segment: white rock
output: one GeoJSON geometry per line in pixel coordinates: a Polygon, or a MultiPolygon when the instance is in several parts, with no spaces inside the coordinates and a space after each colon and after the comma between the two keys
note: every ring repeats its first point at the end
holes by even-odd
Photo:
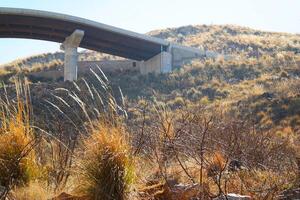
{"type": "MultiPolygon", "coordinates": [[[[251,200],[251,197],[250,196],[246,196],[232,193],[230,193],[226,195],[228,200],[251,200]]],[[[222,196],[212,199],[214,200],[226,200],[225,196],[223,195],[222,196]]]]}

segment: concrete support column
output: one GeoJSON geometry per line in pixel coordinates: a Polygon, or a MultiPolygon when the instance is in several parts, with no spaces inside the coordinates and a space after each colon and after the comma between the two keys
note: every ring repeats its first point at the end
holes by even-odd
{"type": "Polygon", "coordinates": [[[73,81],[77,80],[77,71],[78,53],[77,48],[78,48],[82,39],[84,35],[84,31],[80,30],[76,30],[68,37],[67,37],[61,46],[61,49],[65,51],[64,70],[64,81],[73,81]]]}
{"type": "Polygon", "coordinates": [[[77,47],[66,47],[65,45],[64,52],[65,52],[64,59],[64,81],[72,81],[77,80],[77,66],[78,56],[77,47]]]}
{"type": "Polygon", "coordinates": [[[161,53],[146,61],[142,61],[140,64],[140,70],[141,74],[156,73],[168,73],[172,71],[172,54],[167,52],[161,52],[161,53]]]}

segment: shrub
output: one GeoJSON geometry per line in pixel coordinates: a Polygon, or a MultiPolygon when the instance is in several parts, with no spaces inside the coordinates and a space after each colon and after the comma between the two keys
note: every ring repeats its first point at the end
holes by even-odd
{"type": "Polygon", "coordinates": [[[81,161],[81,172],[83,183],[80,187],[81,192],[83,192],[85,196],[92,199],[111,200],[123,200],[128,198],[129,190],[134,178],[134,172],[133,163],[131,157],[129,144],[126,141],[124,131],[120,128],[104,126],[101,126],[98,130],[93,133],[89,138],[84,141],[84,160],[81,161]]]}
{"type": "Polygon", "coordinates": [[[222,154],[218,152],[216,152],[213,156],[212,162],[210,163],[209,164],[209,165],[207,169],[208,176],[211,177],[217,176],[225,169],[226,165],[226,161],[222,154]]]}
{"type": "Polygon", "coordinates": [[[31,150],[26,148],[30,144],[30,140],[26,134],[22,126],[14,122],[10,122],[9,126],[10,126],[8,131],[4,132],[1,129],[0,144],[0,185],[6,187],[10,187],[11,184],[19,184],[28,183],[34,173],[34,164],[35,166],[34,159],[34,155],[31,153],[29,154],[26,152],[31,150]]]}
{"type": "Polygon", "coordinates": [[[287,72],[285,71],[281,71],[280,76],[282,78],[288,78],[289,76],[287,72]]]}
{"type": "Polygon", "coordinates": [[[18,185],[23,185],[29,183],[30,180],[36,177],[37,173],[37,166],[35,160],[34,148],[38,141],[33,137],[33,131],[29,123],[28,107],[28,103],[23,103],[20,96],[20,92],[25,90],[22,88],[21,90],[22,85],[17,85],[16,88],[19,89],[17,97],[17,106],[12,108],[8,103],[6,104],[0,98],[0,110],[2,114],[0,118],[0,185],[5,188],[4,194],[0,194],[0,196],[6,196],[12,187],[18,185]]]}
{"type": "Polygon", "coordinates": [[[195,101],[199,100],[202,94],[202,93],[193,87],[194,88],[190,88],[186,93],[187,98],[193,101],[195,101]]]}
{"type": "Polygon", "coordinates": [[[181,97],[176,97],[172,103],[174,104],[172,106],[176,108],[182,107],[185,103],[184,99],[181,97]]]}
{"type": "Polygon", "coordinates": [[[208,97],[206,96],[202,98],[201,97],[200,104],[202,105],[206,105],[210,104],[210,101],[208,97]]]}

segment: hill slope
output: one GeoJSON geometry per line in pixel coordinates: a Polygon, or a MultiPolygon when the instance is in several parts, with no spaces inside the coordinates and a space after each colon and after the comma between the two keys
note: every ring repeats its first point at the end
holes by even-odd
{"type": "MultiPolygon", "coordinates": [[[[130,147],[122,152],[130,155],[137,171],[133,197],[137,195],[143,199],[172,199],[176,196],[180,199],[200,198],[209,199],[224,192],[246,194],[256,199],[273,199],[282,193],[290,199],[289,189],[299,188],[300,166],[299,146],[300,136],[300,57],[299,53],[300,35],[263,32],[235,26],[187,26],[178,28],[155,31],[148,34],[189,45],[195,46],[232,55],[230,60],[219,57],[215,59],[200,58],[186,63],[181,67],[168,74],[154,74],[142,75],[137,71],[129,70],[111,71],[104,76],[96,67],[94,72],[85,72],[80,74],[80,79],[76,82],[65,82],[31,76],[39,71],[49,73],[62,69],[63,53],[38,55],[3,66],[0,78],[6,83],[11,83],[15,77],[25,76],[33,83],[28,84],[20,78],[16,88],[9,85],[5,90],[0,86],[0,121],[4,119],[4,133],[16,131],[14,124],[6,126],[6,122],[14,122],[23,116],[30,116],[36,131],[36,135],[41,144],[37,146],[37,159],[44,168],[41,179],[47,183],[47,188],[52,186],[69,190],[68,185],[75,188],[77,184],[88,183],[82,181],[77,163],[82,159],[91,161],[92,170],[87,173],[93,182],[102,183],[102,174],[115,174],[115,167],[110,167],[111,161],[119,163],[120,150],[115,153],[109,149],[118,149],[120,143],[128,143],[130,147]],[[95,132],[102,138],[99,142],[105,149],[99,159],[86,159],[87,152],[95,152],[88,148],[83,151],[80,143],[95,132]],[[28,112],[20,112],[9,121],[4,117],[23,108],[28,112]],[[129,141],[120,139],[113,133],[116,128],[129,141]],[[107,166],[104,173],[100,173],[100,179],[95,179],[101,166],[107,166]],[[22,105],[22,99],[28,99],[28,103],[22,105]],[[106,129],[112,140],[105,136],[106,129]],[[20,98],[21,90],[25,95],[20,98]]],[[[80,54],[80,60],[111,59],[120,59],[98,53],[85,51],[80,54]]],[[[95,150],[99,149],[93,143],[98,136],[86,140],[95,150]]],[[[2,152],[11,152],[11,148],[2,145],[2,152]]],[[[9,134],[1,134],[2,141],[6,141],[9,134]]],[[[6,142],[11,146],[16,146],[14,142],[6,142]]],[[[298,189],[290,193],[298,195],[298,189]]],[[[26,189],[33,192],[37,189],[26,189]]],[[[27,130],[25,127],[17,130],[27,130]]]]}
{"type": "MultiPolygon", "coordinates": [[[[204,48],[204,49],[214,51],[221,53],[234,55],[242,58],[247,57],[259,57],[263,55],[275,56],[279,53],[286,53],[288,52],[296,54],[300,54],[300,34],[276,33],[259,31],[248,28],[230,25],[226,25],[222,26],[218,25],[198,25],[196,26],[187,26],[176,28],[171,28],[152,31],[148,33],[149,35],[189,46],[204,48]]],[[[7,68],[7,70],[13,70],[8,68],[18,67],[27,68],[33,68],[37,64],[43,63],[46,65],[54,61],[63,61],[63,53],[58,52],[53,54],[46,54],[33,56],[25,59],[19,59],[10,63],[0,66],[2,68],[7,68]]],[[[87,51],[83,51],[80,55],[79,60],[92,60],[113,59],[117,59],[117,57],[95,52],[87,51]]]]}
{"type": "MultiPolygon", "coordinates": [[[[243,27],[227,25],[223,26],[211,25],[213,26],[201,25],[197,26],[189,26],[152,31],[149,35],[190,46],[199,47],[209,50],[232,55],[232,60],[226,60],[221,57],[213,60],[198,59],[186,64],[179,69],[170,74],[162,74],[158,75],[150,74],[146,76],[141,75],[136,72],[111,72],[107,74],[113,85],[121,87],[125,96],[134,104],[138,103],[140,96],[158,102],[164,102],[173,109],[179,108],[180,106],[198,104],[213,105],[218,104],[229,110],[235,110],[235,113],[244,117],[253,117],[262,122],[268,127],[287,125],[298,131],[300,126],[299,107],[299,98],[300,92],[296,89],[300,84],[298,80],[300,76],[300,35],[296,34],[264,32],[243,27]],[[293,84],[291,88],[289,83],[293,84]]],[[[30,78],[30,73],[34,71],[55,70],[62,67],[63,53],[40,55],[21,60],[2,66],[2,80],[8,81],[10,77],[18,72],[30,78]]],[[[115,57],[89,51],[85,51],[80,54],[80,60],[119,59],[115,57]]]]}

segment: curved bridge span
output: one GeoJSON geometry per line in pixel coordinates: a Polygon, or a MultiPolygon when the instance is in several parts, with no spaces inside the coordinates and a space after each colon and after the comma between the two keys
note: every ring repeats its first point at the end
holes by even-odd
{"type": "Polygon", "coordinates": [[[0,38],[24,38],[50,41],[62,43],[62,49],[65,50],[65,80],[77,80],[77,47],[80,47],[143,62],[144,64],[144,73],[151,72],[161,72],[170,71],[174,63],[186,58],[193,58],[206,53],[199,49],[172,44],[168,41],[133,32],[85,19],[68,15],[45,11],[25,9],[0,7],[0,38]]]}

